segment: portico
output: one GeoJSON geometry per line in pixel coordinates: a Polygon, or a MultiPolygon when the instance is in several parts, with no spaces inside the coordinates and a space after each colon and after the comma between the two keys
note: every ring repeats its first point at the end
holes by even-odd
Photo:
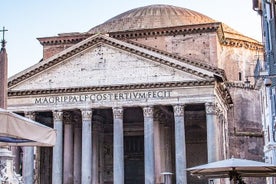
{"type": "MultiPolygon", "coordinates": [[[[208,135],[214,135],[216,129],[208,128],[210,125],[214,126],[222,122],[214,122],[215,118],[210,118],[211,109],[224,109],[218,106],[218,100],[212,97],[212,83],[200,86],[201,90],[195,97],[194,90],[188,89],[185,85],[166,89],[139,89],[124,91],[102,91],[86,93],[68,94],[58,94],[50,96],[37,96],[25,98],[21,98],[21,102],[33,102],[27,109],[40,107],[41,111],[35,111],[41,123],[47,123],[46,118],[58,132],[57,145],[53,148],[52,163],[52,183],[131,183],[135,180],[149,184],[165,182],[161,172],[173,172],[172,182],[187,184],[187,176],[184,171],[189,164],[196,162],[207,162],[207,156],[217,160],[219,156],[212,151],[219,144],[215,141],[208,140],[208,135]],[[200,155],[206,155],[205,159],[199,161],[191,157],[191,153],[198,149],[198,145],[202,146],[200,155]],[[136,168],[138,173],[131,173],[128,169],[136,168]],[[52,113],[52,118],[44,116],[46,110],[48,115],[52,113]],[[124,94],[130,98],[124,98],[119,94],[124,94]],[[68,99],[66,100],[53,100],[49,99],[68,99]],[[129,94],[134,94],[132,99],[129,94]]],[[[41,165],[40,175],[44,175],[45,171],[41,165]]],[[[42,152],[38,154],[46,154],[42,152]]]]}

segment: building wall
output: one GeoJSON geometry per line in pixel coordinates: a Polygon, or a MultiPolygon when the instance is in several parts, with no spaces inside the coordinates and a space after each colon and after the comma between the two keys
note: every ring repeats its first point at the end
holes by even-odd
{"type": "Polygon", "coordinates": [[[245,81],[247,76],[249,76],[248,78],[251,82],[251,84],[254,84],[254,70],[256,66],[256,62],[258,57],[258,52],[255,50],[248,49],[241,47],[235,47],[223,46],[222,48],[219,56],[220,60],[219,67],[224,69],[227,76],[228,80],[233,81],[240,81],[244,82],[245,81]],[[241,73],[241,76],[239,76],[239,73],[241,73]]]}
{"type": "Polygon", "coordinates": [[[212,37],[217,34],[215,33],[195,33],[191,34],[184,34],[166,36],[152,37],[134,39],[132,40],[148,46],[174,54],[197,61],[201,61],[207,63],[212,62],[209,64],[216,66],[216,62],[212,61],[211,62],[210,56],[210,44],[212,44],[213,44],[212,37]],[[210,43],[210,39],[212,42],[210,43]]]}
{"type": "Polygon", "coordinates": [[[229,131],[229,145],[231,149],[229,151],[229,156],[233,156],[239,158],[245,158],[255,160],[263,161],[263,136],[261,118],[261,112],[259,100],[259,92],[255,90],[251,89],[233,87],[229,89],[235,105],[232,108],[229,114],[229,123],[228,127],[229,131]]]}

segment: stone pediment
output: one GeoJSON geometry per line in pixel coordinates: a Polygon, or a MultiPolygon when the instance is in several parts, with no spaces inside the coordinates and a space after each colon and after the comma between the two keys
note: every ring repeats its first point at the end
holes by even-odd
{"type": "Polygon", "coordinates": [[[113,86],[117,86],[149,84],[172,83],[185,82],[189,83],[193,82],[198,83],[202,81],[214,81],[214,76],[218,76],[224,80],[224,74],[222,70],[216,68],[203,63],[188,60],[144,47],[132,43],[128,43],[103,35],[95,35],[63,51],[58,54],[31,67],[14,76],[9,79],[9,91],[16,91],[42,90],[57,89],[94,87],[113,86]]]}

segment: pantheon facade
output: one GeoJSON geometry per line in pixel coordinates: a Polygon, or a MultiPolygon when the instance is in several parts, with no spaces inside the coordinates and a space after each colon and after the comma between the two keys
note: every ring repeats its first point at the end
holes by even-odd
{"type": "Polygon", "coordinates": [[[57,141],[54,147],[34,147],[13,148],[13,152],[16,156],[14,160],[18,173],[22,165],[24,180],[42,184],[112,184],[162,184],[167,177],[171,183],[184,184],[205,184],[208,179],[193,177],[185,170],[190,167],[232,157],[252,159],[261,161],[263,156],[263,137],[261,121],[259,91],[255,90],[254,71],[261,65],[263,48],[259,42],[236,31],[225,24],[195,11],[170,5],[151,5],[130,10],[114,17],[84,33],[63,33],[56,36],[37,38],[43,47],[43,59],[36,64],[9,78],[8,85],[8,109],[56,129],[57,133],[57,141]],[[19,158],[23,153],[23,159],[19,158]]]}

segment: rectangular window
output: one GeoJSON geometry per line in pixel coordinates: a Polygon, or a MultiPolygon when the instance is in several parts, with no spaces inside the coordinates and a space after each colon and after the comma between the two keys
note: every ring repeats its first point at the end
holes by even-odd
{"type": "Polygon", "coordinates": [[[242,81],[242,75],[240,71],[239,74],[239,81],[242,81]]]}

